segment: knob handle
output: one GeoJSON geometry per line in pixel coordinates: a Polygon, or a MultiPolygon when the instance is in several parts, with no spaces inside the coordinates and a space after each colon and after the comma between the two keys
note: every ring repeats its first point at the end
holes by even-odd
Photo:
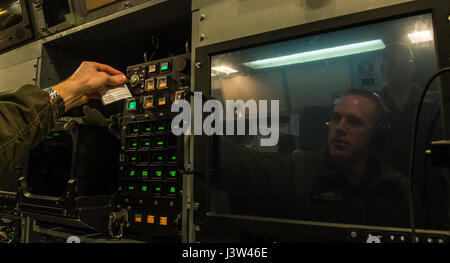
{"type": "Polygon", "coordinates": [[[134,87],[138,84],[140,80],[139,76],[135,74],[136,75],[132,75],[130,79],[130,83],[132,87],[134,87]]]}

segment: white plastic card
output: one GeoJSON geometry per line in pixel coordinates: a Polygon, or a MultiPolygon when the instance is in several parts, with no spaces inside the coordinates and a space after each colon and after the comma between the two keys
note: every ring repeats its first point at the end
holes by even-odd
{"type": "Polygon", "coordinates": [[[119,86],[106,89],[105,91],[101,93],[101,99],[103,104],[106,105],[124,99],[131,97],[132,97],[132,95],[129,90],[126,84],[124,84],[119,86]]]}

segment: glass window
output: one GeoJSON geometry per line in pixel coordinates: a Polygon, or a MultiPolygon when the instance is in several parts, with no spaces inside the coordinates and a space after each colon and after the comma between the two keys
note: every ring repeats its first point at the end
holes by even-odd
{"type": "Polygon", "coordinates": [[[21,7],[20,2],[21,1],[2,1],[5,3],[0,3],[0,32],[5,30],[15,25],[20,23],[23,20],[21,7]]]}
{"type": "MultiPolygon", "coordinates": [[[[261,139],[271,136],[260,132],[250,133],[248,127],[255,119],[260,129],[261,119],[249,110],[234,110],[235,115],[223,115],[223,125],[236,124],[239,117],[245,120],[246,134],[219,136],[218,173],[213,177],[211,196],[212,210],[219,213],[385,226],[409,226],[409,187],[411,183],[408,172],[413,121],[420,95],[427,81],[437,69],[431,15],[424,14],[276,43],[212,56],[211,61],[211,96],[221,102],[227,112],[226,100],[255,101],[259,113],[266,111],[269,124],[277,125],[273,116],[279,116],[277,143],[272,146],[261,146],[261,139]],[[279,108],[271,114],[274,108],[261,106],[260,100],[267,100],[269,105],[278,100],[279,108]]],[[[442,172],[430,166],[423,154],[427,143],[440,137],[439,95],[435,85],[428,93],[424,101],[419,128],[415,169],[413,175],[415,213],[417,226],[428,228],[446,228],[448,224],[447,205],[448,197],[442,172]]]]}

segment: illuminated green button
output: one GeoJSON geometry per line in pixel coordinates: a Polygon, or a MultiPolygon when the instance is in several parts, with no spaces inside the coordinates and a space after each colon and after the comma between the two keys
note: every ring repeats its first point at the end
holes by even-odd
{"type": "Polygon", "coordinates": [[[139,130],[136,128],[134,129],[133,130],[134,133],[138,133],[139,130]]]}
{"type": "Polygon", "coordinates": [[[129,186],[128,189],[129,190],[131,191],[135,189],[135,187],[133,186],[129,186]]]}
{"type": "Polygon", "coordinates": [[[135,101],[131,101],[130,103],[129,101],[128,108],[130,110],[135,110],[137,105],[135,101]]]}
{"type": "Polygon", "coordinates": [[[175,155],[173,156],[171,156],[171,160],[175,161],[177,158],[175,155]]]}
{"type": "Polygon", "coordinates": [[[164,145],[164,142],[162,141],[157,141],[157,145],[160,146],[164,145]]]}
{"type": "Polygon", "coordinates": [[[131,157],[132,162],[133,161],[136,161],[136,157],[132,156],[134,157],[131,157]]]}
{"type": "Polygon", "coordinates": [[[164,126],[158,126],[157,130],[158,128],[158,131],[164,131],[164,126]]]}
{"type": "Polygon", "coordinates": [[[154,190],[156,192],[161,192],[161,188],[159,187],[155,187],[154,190]]]}
{"type": "Polygon", "coordinates": [[[144,170],[143,172],[142,170],[142,175],[143,177],[147,177],[148,175],[148,171],[144,170]]]}
{"type": "Polygon", "coordinates": [[[54,137],[50,136],[46,136],[46,139],[52,139],[54,137]]]}
{"type": "Polygon", "coordinates": [[[175,177],[176,175],[176,171],[169,171],[169,173],[171,177],[175,177]]]}
{"type": "Polygon", "coordinates": [[[133,142],[132,145],[132,147],[137,147],[137,143],[135,142],[133,142]]]}
{"type": "Polygon", "coordinates": [[[161,63],[160,71],[165,71],[169,69],[169,63],[167,62],[163,62],[165,63],[161,63]]]}
{"type": "Polygon", "coordinates": [[[54,133],[53,136],[58,137],[60,134],[61,133],[54,133]]]}
{"type": "Polygon", "coordinates": [[[134,176],[135,175],[135,171],[133,169],[131,172],[130,170],[129,176],[134,176]]]}
{"type": "Polygon", "coordinates": [[[149,143],[148,141],[143,144],[146,146],[150,146],[150,141],[149,143]]]}
{"type": "Polygon", "coordinates": [[[157,157],[158,161],[162,161],[162,156],[159,156],[157,157]]]}
{"type": "Polygon", "coordinates": [[[155,171],[155,173],[157,177],[161,177],[162,175],[162,171],[155,171]]]}
{"type": "Polygon", "coordinates": [[[152,130],[150,129],[152,128],[149,127],[145,128],[146,133],[147,132],[150,132],[152,130]]]}
{"type": "Polygon", "coordinates": [[[147,186],[142,186],[141,189],[142,192],[146,192],[147,190],[147,186]]]}
{"type": "Polygon", "coordinates": [[[169,191],[171,192],[169,193],[175,193],[175,187],[170,187],[169,191]]]}

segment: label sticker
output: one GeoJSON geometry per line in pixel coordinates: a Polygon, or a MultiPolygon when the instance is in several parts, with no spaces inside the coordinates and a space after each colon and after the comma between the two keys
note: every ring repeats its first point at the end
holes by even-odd
{"type": "Polygon", "coordinates": [[[107,105],[114,102],[131,97],[132,97],[132,95],[129,90],[125,83],[122,85],[118,86],[109,88],[101,93],[101,98],[103,105],[107,105]]]}

